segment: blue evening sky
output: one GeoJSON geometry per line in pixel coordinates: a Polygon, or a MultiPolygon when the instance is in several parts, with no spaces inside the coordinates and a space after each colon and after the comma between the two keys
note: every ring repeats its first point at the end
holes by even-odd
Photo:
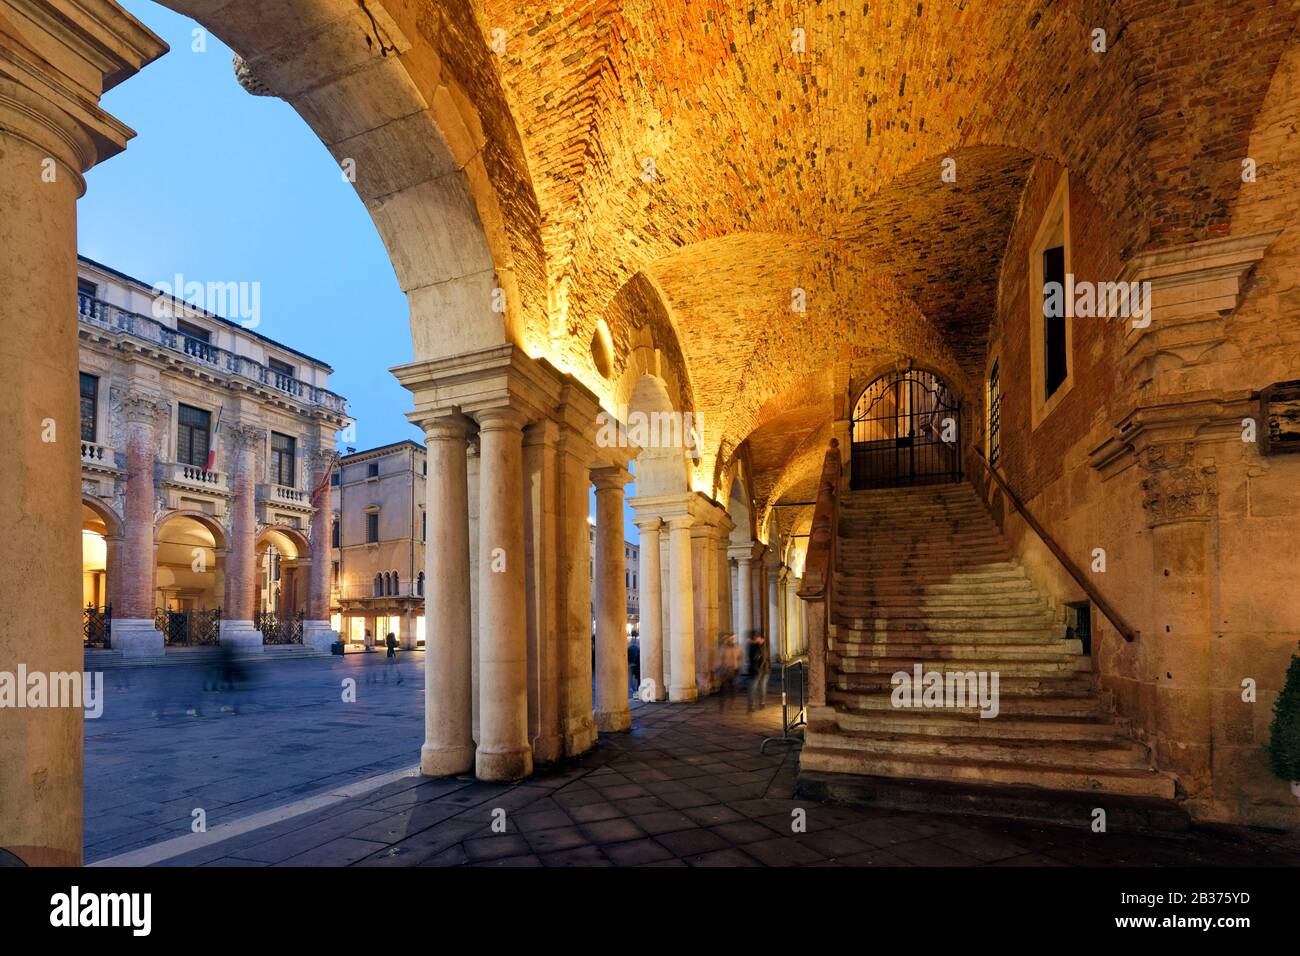
{"type": "Polygon", "coordinates": [[[261,288],[260,333],[332,365],[331,389],[346,398],[356,422],[355,448],[363,449],[406,438],[422,441],[423,435],[404,418],[411,398],[387,370],[412,358],[407,306],[383,244],[362,202],[328,151],[296,113],[280,99],[250,96],[234,79],[231,50],[209,34],[205,53],[191,50],[194,23],[149,0],[122,0],[124,6],[168,43],[172,51],[104,96],[103,106],[138,133],[125,152],[90,171],[87,193],[79,202],[79,252],[147,283],[170,282],[177,273],[201,282],[257,281],[261,288]]]}
{"type": "MultiPolygon", "coordinates": [[[[412,359],[407,305],[382,242],[363,204],[328,151],[292,108],[278,98],[250,96],[235,80],[230,49],[208,33],[205,52],[193,51],[195,23],[149,0],[120,0],[123,6],[171,45],[170,52],[102,97],[105,109],[137,132],[124,153],[92,169],[86,194],[78,203],[80,253],[151,285],[172,281],[177,274],[198,282],[258,282],[261,292],[259,333],[332,365],[330,389],[346,398],[357,425],[353,446],[360,450],[407,438],[422,442],[424,436],[404,418],[412,398],[387,369],[412,359]]],[[[634,543],[640,536],[625,506],[625,536],[634,543]]]]}

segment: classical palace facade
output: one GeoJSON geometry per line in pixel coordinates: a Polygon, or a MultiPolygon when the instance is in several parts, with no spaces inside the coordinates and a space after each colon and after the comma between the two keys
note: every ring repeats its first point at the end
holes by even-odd
{"type": "Polygon", "coordinates": [[[83,571],[83,632],[88,642],[129,657],[162,655],[167,645],[227,644],[248,651],[266,643],[302,643],[324,649],[334,640],[329,621],[329,520],[327,484],[334,465],[334,433],[348,422],[345,401],[328,389],[329,365],[83,256],[77,270],[83,571]]]}
{"type": "Polygon", "coordinates": [[[382,646],[387,633],[393,633],[404,648],[413,649],[425,643],[425,624],[426,456],[424,447],[408,440],[342,456],[331,487],[334,568],[331,605],[339,634],[349,645],[382,646]]]}
{"type": "MultiPolygon", "coordinates": [[[[710,690],[709,654],[722,633],[768,632],[781,652],[807,647],[808,721],[798,786],[808,795],[843,789],[887,804],[947,792],[993,813],[1078,814],[1136,805],[1186,819],[1300,828],[1299,766],[1269,763],[1274,714],[1300,634],[1300,336],[1300,36],[1293,2],[868,3],[611,4],[550,10],[484,0],[163,1],[230,45],[245,89],[289,103],[343,166],[383,240],[408,303],[413,360],[394,369],[425,443],[425,773],[513,781],[629,728],[623,499],[634,469],[642,668],[652,699],[688,704],[710,690]],[[920,670],[1002,674],[999,716],[897,705],[890,676],[920,670]],[[597,496],[594,553],[587,537],[591,487],[597,496]]],[[[332,509],[304,513],[286,494],[327,483],[329,435],[345,412],[310,362],[216,324],[222,363],[189,354],[172,324],[154,341],[78,313],[75,205],[87,170],[124,149],[133,133],[99,107],[102,94],[167,52],[160,40],[111,0],[59,5],[0,0],[0,286],[2,430],[14,443],[1,460],[0,669],[80,670],[77,607],[101,594],[83,575],[76,524],[88,503],[107,527],[114,646],[157,653],[156,608],[216,599],[183,570],[184,551],[224,550],[222,630],[253,643],[259,524],[320,553],[332,509]],[[76,364],[102,352],[122,364],[92,400],[114,424],[79,457],[41,423],[76,421],[76,364]],[[192,463],[199,396],[174,390],[200,382],[223,397],[216,480],[192,463]],[[282,487],[268,469],[275,433],[295,438],[304,477],[282,487]],[[196,537],[158,539],[168,512],[194,519],[196,537]],[[272,356],[296,367],[290,393],[278,387],[272,356]]],[[[0,838],[27,860],[76,861],[81,848],[82,715],[48,709],[14,712],[0,726],[0,838]]],[[[328,633],[329,572],[313,561],[306,618],[328,633]]],[[[401,591],[419,569],[383,556],[401,591]]]]}

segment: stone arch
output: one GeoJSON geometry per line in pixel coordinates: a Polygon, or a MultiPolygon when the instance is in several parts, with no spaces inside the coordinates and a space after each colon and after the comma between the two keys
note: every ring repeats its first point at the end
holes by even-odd
{"type": "Polygon", "coordinates": [[[662,423],[676,422],[679,429],[688,424],[679,406],[674,405],[666,383],[662,378],[645,372],[638,379],[628,402],[629,434],[635,441],[638,427],[643,422],[653,439],[643,446],[635,465],[638,497],[680,494],[691,491],[691,463],[685,446],[673,444],[671,435],[662,423]]]}
{"type": "Polygon", "coordinates": [[[171,610],[210,610],[223,605],[226,573],[225,559],[228,537],[219,520],[205,513],[191,510],[172,510],[161,516],[155,524],[154,581],[156,607],[171,610]]]}
{"type": "Polygon", "coordinates": [[[92,510],[105,526],[105,538],[119,538],[123,535],[124,523],[122,519],[113,508],[97,497],[83,493],[82,498],[83,507],[92,510]]]}
{"type": "Polygon", "coordinates": [[[268,540],[277,537],[285,539],[292,544],[295,558],[309,558],[313,555],[310,542],[306,535],[300,530],[284,524],[266,525],[258,531],[255,541],[255,548],[260,549],[268,540]]]}
{"type": "Polygon", "coordinates": [[[161,534],[164,528],[168,523],[181,518],[189,518],[193,519],[210,531],[214,537],[216,549],[223,550],[228,547],[228,538],[226,530],[220,520],[209,514],[196,510],[183,509],[168,511],[159,517],[155,523],[154,536],[156,545],[161,539],[161,534]]]}
{"type": "MultiPolygon", "coordinates": [[[[241,82],[255,94],[280,96],[296,110],[348,173],[388,250],[399,284],[408,297],[414,358],[418,361],[510,343],[527,348],[547,321],[536,291],[545,286],[544,266],[515,255],[536,238],[512,233],[535,217],[521,215],[507,225],[497,183],[506,174],[525,181],[510,165],[507,146],[493,152],[480,110],[442,63],[432,43],[403,4],[358,4],[349,0],[323,0],[304,6],[238,0],[215,6],[205,0],[162,0],[168,7],[201,23],[236,51],[241,82]]],[[[535,209],[535,198],[516,190],[514,203],[535,209]]]]}

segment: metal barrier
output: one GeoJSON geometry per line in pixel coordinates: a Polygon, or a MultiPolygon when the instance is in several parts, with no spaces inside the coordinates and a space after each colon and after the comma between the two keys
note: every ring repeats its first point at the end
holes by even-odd
{"type": "Polygon", "coordinates": [[[765,738],[760,747],[760,755],[764,753],[769,741],[802,747],[803,743],[802,735],[795,736],[792,732],[807,724],[807,693],[808,659],[806,654],[780,662],[781,695],[782,701],[782,735],[765,738]],[[798,707],[792,710],[790,697],[792,690],[797,690],[798,698],[798,707]]]}

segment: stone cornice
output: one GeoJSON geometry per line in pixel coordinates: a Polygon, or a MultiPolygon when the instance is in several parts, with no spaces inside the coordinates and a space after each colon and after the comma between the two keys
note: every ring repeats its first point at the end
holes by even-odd
{"type": "Polygon", "coordinates": [[[1117,280],[1122,283],[1150,283],[1150,298],[1145,319],[1130,321],[1125,332],[1125,364],[1137,387],[1159,391],[1161,373],[1195,364],[1227,341],[1227,318],[1239,305],[1246,278],[1280,232],[1273,231],[1241,236],[1232,236],[1147,252],[1134,257],[1125,266],[1117,280]]]}
{"type": "Polygon", "coordinates": [[[0,75],[33,96],[0,96],[0,108],[29,116],[24,135],[41,148],[61,151],[72,148],[59,159],[75,165],[77,174],[122,150],[134,132],[98,106],[101,94],[133,74],[168,50],[165,43],[111,0],[0,0],[0,75]],[[54,140],[45,143],[31,135],[42,130],[54,140]],[[44,124],[31,123],[33,109],[38,110],[44,124]],[[15,107],[21,98],[26,108],[15,107]]]}
{"type": "Polygon", "coordinates": [[[1089,452],[1089,465],[1101,473],[1103,480],[1108,480],[1134,463],[1146,449],[1154,445],[1172,443],[1204,443],[1229,439],[1240,440],[1243,419],[1255,417],[1259,405],[1249,390],[1231,392],[1202,393],[1181,396],[1177,399],[1144,405],[1134,409],[1116,423],[1112,433],[1089,452]]]}

